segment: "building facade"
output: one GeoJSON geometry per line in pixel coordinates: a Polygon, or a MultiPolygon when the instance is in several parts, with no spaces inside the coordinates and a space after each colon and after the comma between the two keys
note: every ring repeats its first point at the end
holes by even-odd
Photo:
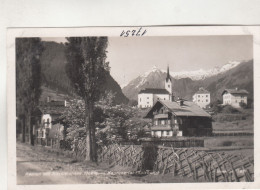
{"type": "Polygon", "coordinates": [[[164,137],[185,136],[210,136],[212,133],[212,120],[210,115],[198,106],[195,103],[181,100],[176,101],[162,100],[158,100],[154,105],[149,111],[144,118],[148,118],[152,120],[151,133],[151,137],[164,137]]]}
{"type": "Polygon", "coordinates": [[[210,92],[206,90],[202,87],[198,89],[200,90],[196,92],[193,96],[193,102],[197,104],[198,106],[202,108],[206,108],[206,106],[210,104],[210,92]]]}
{"type": "Polygon", "coordinates": [[[138,95],[138,107],[143,108],[152,107],[157,100],[170,100],[171,96],[167,90],[165,89],[157,89],[147,88],[145,89],[140,91],[138,95]]]}
{"type": "Polygon", "coordinates": [[[157,100],[172,100],[172,85],[171,78],[169,72],[169,66],[167,69],[167,76],[165,80],[165,87],[164,89],[154,88],[148,88],[141,90],[138,94],[138,107],[141,108],[145,108],[152,107],[157,100]]]}
{"type": "Polygon", "coordinates": [[[245,89],[241,89],[235,88],[237,89],[225,89],[222,94],[223,100],[223,105],[231,105],[232,107],[239,108],[241,107],[241,104],[243,104],[247,105],[247,101],[248,91],[244,90],[245,89]]]}

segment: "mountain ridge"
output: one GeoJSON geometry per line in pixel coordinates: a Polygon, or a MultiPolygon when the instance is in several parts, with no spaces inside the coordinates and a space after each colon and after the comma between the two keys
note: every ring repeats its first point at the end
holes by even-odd
{"type": "MultiPolygon", "coordinates": [[[[192,80],[192,77],[186,77],[180,78],[171,76],[172,80],[173,87],[173,91],[175,96],[180,96],[187,99],[192,100],[192,95],[200,88],[198,87],[203,87],[211,91],[212,96],[212,102],[218,99],[222,100],[220,91],[224,88],[234,88],[236,87],[248,89],[250,93],[250,98],[253,99],[253,60],[248,61],[238,62],[232,62],[221,67],[212,69],[210,74],[197,80],[192,80]],[[235,78],[236,75],[239,78],[235,78]],[[245,77],[245,80],[242,78],[245,77]],[[218,83],[215,82],[218,81],[218,83]]],[[[126,86],[122,89],[124,94],[130,99],[137,100],[137,95],[140,90],[144,88],[164,88],[164,81],[166,77],[166,72],[155,67],[151,70],[138,77],[134,79],[126,86]]]]}

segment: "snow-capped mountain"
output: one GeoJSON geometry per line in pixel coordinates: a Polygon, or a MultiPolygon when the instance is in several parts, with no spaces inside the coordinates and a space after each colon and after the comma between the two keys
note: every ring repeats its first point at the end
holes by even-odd
{"type": "MultiPolygon", "coordinates": [[[[244,62],[230,61],[230,62],[220,67],[216,67],[209,70],[205,70],[201,69],[196,71],[178,72],[169,72],[172,78],[173,88],[177,96],[185,97],[186,99],[190,99],[195,92],[201,87],[207,88],[213,92],[221,91],[222,89],[227,87],[232,88],[236,85],[239,87],[248,88],[245,86],[252,83],[247,81],[251,81],[253,68],[252,63],[254,62],[250,61],[244,62]],[[241,76],[247,76],[246,82],[243,81],[243,83],[241,86],[241,76]],[[230,75],[233,73],[239,74],[239,80],[230,75]]],[[[130,99],[137,99],[137,95],[140,90],[146,88],[164,88],[164,81],[166,77],[166,71],[158,68],[155,65],[153,68],[142,75],[138,77],[133,80],[127,85],[122,88],[124,94],[130,99]]]]}
{"type": "MultiPolygon", "coordinates": [[[[201,70],[192,71],[174,72],[170,72],[170,74],[173,78],[177,79],[186,78],[190,78],[193,80],[202,80],[212,76],[214,76],[227,71],[239,65],[242,62],[235,61],[231,61],[226,64],[222,66],[214,67],[213,69],[207,70],[199,69],[201,70]]],[[[166,72],[166,70],[161,70],[164,72],[166,72]]]]}

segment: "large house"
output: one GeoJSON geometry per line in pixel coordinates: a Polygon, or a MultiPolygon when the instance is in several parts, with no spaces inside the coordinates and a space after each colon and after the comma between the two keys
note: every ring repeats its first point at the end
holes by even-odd
{"type": "Polygon", "coordinates": [[[210,115],[197,105],[194,103],[180,99],[176,101],[162,100],[158,100],[154,105],[148,112],[145,117],[152,120],[151,133],[151,137],[161,137],[184,136],[210,136],[212,133],[212,119],[210,115]]]}
{"type": "Polygon", "coordinates": [[[198,106],[202,108],[206,108],[207,105],[210,104],[210,92],[206,90],[202,87],[198,89],[200,90],[196,92],[193,96],[193,102],[197,104],[198,106]]]}
{"type": "Polygon", "coordinates": [[[164,89],[152,88],[148,88],[141,90],[138,94],[138,106],[139,108],[143,108],[152,107],[157,100],[171,100],[172,98],[172,85],[171,78],[169,72],[169,66],[167,69],[167,76],[165,80],[165,87],[164,89]]]}
{"type": "Polygon", "coordinates": [[[231,106],[236,108],[240,108],[243,103],[246,105],[247,105],[247,97],[249,93],[246,90],[242,89],[234,88],[236,89],[225,89],[222,94],[223,100],[223,105],[231,105],[231,106]]]}

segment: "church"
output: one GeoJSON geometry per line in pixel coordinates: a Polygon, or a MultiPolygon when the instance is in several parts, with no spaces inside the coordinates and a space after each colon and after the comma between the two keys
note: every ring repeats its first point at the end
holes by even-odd
{"type": "Polygon", "coordinates": [[[158,88],[146,88],[142,90],[138,93],[138,107],[141,108],[145,108],[152,107],[156,101],[161,100],[172,100],[172,83],[169,71],[169,65],[167,68],[167,75],[165,81],[165,88],[162,89],[158,88]]]}

